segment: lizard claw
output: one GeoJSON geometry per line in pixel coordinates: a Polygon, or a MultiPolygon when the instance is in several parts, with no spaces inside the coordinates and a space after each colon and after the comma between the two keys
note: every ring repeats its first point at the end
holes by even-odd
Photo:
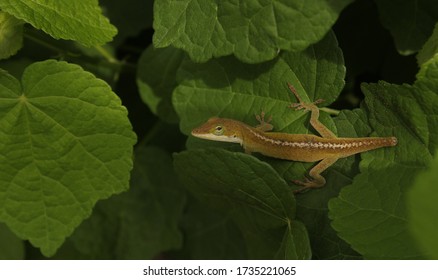
{"type": "Polygon", "coordinates": [[[287,107],[297,110],[302,110],[302,109],[310,111],[311,109],[316,107],[316,105],[323,102],[324,101],[323,99],[319,99],[311,103],[306,103],[302,101],[298,94],[296,90],[292,85],[288,83],[288,85],[291,91],[296,97],[298,101],[298,103],[292,103],[287,107]]]}
{"type": "Polygon", "coordinates": [[[305,104],[299,103],[292,103],[287,107],[297,110],[307,109],[306,108],[304,105],[305,104]]]}
{"type": "Polygon", "coordinates": [[[303,110],[303,109],[307,111],[311,111],[313,108],[317,108],[316,105],[324,101],[323,99],[319,99],[312,103],[302,103],[304,102],[298,103],[293,103],[289,105],[289,109],[290,108],[297,110],[303,110]]]}
{"type": "Polygon", "coordinates": [[[292,180],[293,183],[297,185],[308,187],[313,186],[313,184],[314,184],[312,180],[306,177],[305,176],[304,180],[292,180]]]}
{"type": "Polygon", "coordinates": [[[261,125],[268,124],[272,121],[272,116],[269,116],[268,120],[265,120],[265,112],[263,111],[261,111],[260,115],[256,115],[256,118],[261,125]]]}
{"type": "Polygon", "coordinates": [[[312,103],[316,105],[322,103],[326,100],[322,99],[318,99],[312,103]]]}

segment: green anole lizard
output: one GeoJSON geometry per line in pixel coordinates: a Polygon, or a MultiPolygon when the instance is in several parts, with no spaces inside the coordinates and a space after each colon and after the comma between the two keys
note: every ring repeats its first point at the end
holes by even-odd
{"type": "Polygon", "coordinates": [[[229,142],[238,143],[242,145],[246,153],[258,152],[266,156],[293,161],[306,162],[313,162],[320,161],[309,172],[311,179],[307,178],[303,181],[297,180],[293,180],[294,184],[304,186],[294,192],[297,193],[310,188],[318,188],[324,186],[326,182],[325,178],[320,174],[324,171],[339,159],[363,152],[383,147],[394,146],[397,144],[397,138],[393,137],[342,138],[337,136],[319,121],[319,109],[315,104],[321,102],[321,100],[311,103],[307,103],[303,102],[292,85],[288,84],[289,88],[296,97],[299,103],[294,103],[289,106],[298,110],[304,109],[311,112],[310,124],[321,136],[306,134],[293,134],[270,132],[273,128],[269,120],[265,122],[264,113],[256,117],[260,124],[256,127],[252,127],[236,120],[215,117],[211,118],[204,124],[192,130],[192,135],[196,137],[216,141],[229,142]]]}

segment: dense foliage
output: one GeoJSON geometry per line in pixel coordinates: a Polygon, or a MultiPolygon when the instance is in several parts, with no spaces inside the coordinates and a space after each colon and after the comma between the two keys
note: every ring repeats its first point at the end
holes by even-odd
{"type": "Polygon", "coordinates": [[[0,259],[60,258],[65,259],[141,259],[160,258],[209,259],[409,259],[438,258],[438,217],[437,160],[435,156],[438,144],[438,6],[434,0],[309,0],[247,0],[243,1],[177,0],[0,0],[0,259]],[[305,101],[323,100],[320,120],[338,135],[347,137],[396,136],[400,142],[396,147],[381,149],[339,160],[324,173],[328,184],[323,188],[294,196],[292,180],[302,178],[313,164],[286,161],[243,153],[238,145],[193,139],[190,130],[213,116],[233,118],[252,125],[257,123],[254,116],[262,111],[271,116],[275,131],[290,133],[313,133],[307,112],[291,110],[288,105],[295,101],[286,85],[291,82],[305,101]]]}

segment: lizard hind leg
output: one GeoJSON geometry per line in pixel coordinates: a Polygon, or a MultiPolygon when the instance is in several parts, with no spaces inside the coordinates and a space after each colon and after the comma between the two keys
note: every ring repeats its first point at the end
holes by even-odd
{"type": "Polygon", "coordinates": [[[299,103],[292,103],[289,107],[289,108],[293,108],[296,110],[301,110],[303,109],[311,112],[310,123],[315,130],[324,138],[328,138],[330,139],[337,138],[336,135],[323,124],[319,121],[319,108],[315,105],[324,101],[321,99],[319,99],[312,103],[307,103],[303,102],[301,98],[299,96],[295,88],[290,84],[288,84],[289,88],[291,91],[296,97],[299,103]]]}
{"type": "Polygon", "coordinates": [[[311,179],[305,178],[305,180],[304,181],[296,180],[291,181],[295,184],[303,186],[303,187],[299,189],[294,191],[295,194],[300,193],[306,190],[315,188],[319,188],[324,186],[326,182],[325,178],[320,174],[337,161],[338,157],[330,157],[322,160],[309,171],[309,176],[310,174],[311,179]]]}

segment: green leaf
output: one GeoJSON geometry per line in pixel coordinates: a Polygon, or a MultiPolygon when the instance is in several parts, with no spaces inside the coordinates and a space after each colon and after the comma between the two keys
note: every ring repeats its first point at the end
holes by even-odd
{"type": "Polygon", "coordinates": [[[376,0],[382,23],[391,33],[394,38],[397,49],[401,54],[408,55],[417,52],[423,45],[432,33],[433,28],[438,20],[438,7],[435,0],[376,0]]]}
{"type": "Polygon", "coordinates": [[[382,149],[361,155],[363,159],[360,164],[361,174],[355,178],[352,185],[344,188],[338,198],[331,200],[329,206],[332,225],[341,237],[351,244],[353,248],[369,259],[403,259],[424,258],[423,254],[419,250],[409,231],[407,216],[408,209],[406,204],[407,194],[413,183],[413,178],[428,165],[432,154],[437,148],[438,118],[435,112],[438,105],[438,98],[436,94],[438,84],[435,78],[438,73],[438,57],[434,57],[422,66],[414,85],[394,85],[383,82],[363,86],[370,123],[375,131],[382,135],[395,135],[399,140],[398,146],[390,149],[382,149]]]}
{"type": "Polygon", "coordinates": [[[8,58],[13,55],[22,47],[23,37],[23,28],[24,22],[0,10],[0,59],[8,58]]]}
{"type": "Polygon", "coordinates": [[[176,73],[185,56],[183,52],[177,49],[171,47],[162,49],[156,49],[150,46],[143,53],[138,63],[137,82],[142,100],[147,104],[153,113],[157,115],[163,120],[170,123],[177,123],[177,116],[171,102],[171,96],[172,92],[176,86],[176,73]]]}
{"type": "Polygon", "coordinates": [[[344,7],[353,1],[349,0],[326,1],[320,0],[306,1],[305,5],[299,0],[284,0],[280,1],[270,0],[235,1],[191,0],[178,1],[174,0],[164,0],[155,2],[154,9],[154,27],[155,31],[153,39],[154,46],[158,48],[172,46],[182,49],[188,53],[191,59],[197,62],[204,62],[212,58],[232,54],[242,61],[253,63],[271,60],[278,55],[279,50],[300,51],[319,41],[326,35],[344,7]]]}
{"type": "Polygon", "coordinates": [[[180,248],[182,244],[182,235],[178,227],[178,223],[181,217],[185,201],[185,195],[175,175],[170,154],[158,148],[143,146],[136,147],[134,168],[132,174],[130,191],[98,203],[92,216],[87,220],[76,230],[71,239],[80,252],[92,259],[150,259],[165,251],[180,248]]]}
{"type": "Polygon", "coordinates": [[[187,59],[182,64],[177,75],[180,85],[174,90],[173,104],[181,120],[181,128],[184,133],[188,134],[191,129],[213,116],[219,116],[237,119],[250,124],[255,123],[254,115],[259,114],[262,110],[273,117],[275,130],[293,133],[309,131],[303,124],[309,115],[305,112],[292,110],[287,106],[296,101],[287,87],[287,82],[292,83],[304,100],[311,100],[324,99],[324,105],[334,101],[344,85],[345,70],[341,51],[338,47],[336,39],[331,32],[324,40],[302,52],[297,53],[283,52],[275,61],[254,65],[244,64],[231,57],[212,60],[204,64],[194,63],[187,59]]]}
{"type": "Polygon", "coordinates": [[[116,35],[117,30],[114,26],[110,24],[108,19],[103,16],[97,0],[78,0],[74,1],[66,0],[0,0],[0,9],[30,24],[36,28],[42,30],[57,39],[62,39],[75,40],[86,46],[102,45],[110,41],[116,35]]]}
{"type": "Polygon", "coordinates": [[[354,249],[368,259],[416,259],[422,257],[407,229],[405,195],[406,188],[412,183],[411,172],[418,172],[413,168],[403,169],[397,166],[388,168],[370,171],[364,170],[354,179],[353,184],[343,189],[338,198],[331,200],[329,204],[330,216],[333,220],[332,225],[341,237],[351,244],[354,249]]]}
{"type": "Polygon", "coordinates": [[[433,57],[434,55],[438,53],[438,24],[436,24],[434,30],[432,34],[419,53],[418,52],[417,58],[418,64],[422,64],[433,57]]]}
{"type": "Polygon", "coordinates": [[[438,242],[436,237],[438,236],[438,227],[435,219],[438,217],[438,204],[437,206],[438,196],[437,184],[438,182],[438,158],[436,155],[435,158],[432,162],[427,171],[419,174],[407,196],[408,200],[408,220],[410,229],[423,251],[432,259],[438,259],[438,242]]]}
{"type": "Polygon", "coordinates": [[[132,162],[132,147],[136,139],[128,119],[126,110],[107,84],[75,65],[51,60],[32,64],[26,69],[20,82],[4,71],[0,71],[0,134],[2,140],[0,146],[0,169],[2,173],[0,184],[0,220],[5,222],[20,238],[27,239],[47,256],[53,255],[57,249],[81,222],[91,214],[91,209],[98,200],[103,199],[127,189],[132,162]]]}
{"type": "Polygon", "coordinates": [[[262,162],[251,156],[240,153],[234,153],[217,149],[185,151],[174,156],[174,162],[176,170],[187,187],[200,201],[216,207],[229,214],[240,229],[245,239],[249,257],[256,259],[274,258],[279,259],[308,259],[311,254],[306,230],[302,223],[294,219],[295,215],[295,201],[292,191],[285,182],[268,164],[262,162]]]}
{"type": "Polygon", "coordinates": [[[24,259],[25,251],[24,242],[9,230],[7,226],[0,222],[0,260],[19,260],[24,259]]]}

